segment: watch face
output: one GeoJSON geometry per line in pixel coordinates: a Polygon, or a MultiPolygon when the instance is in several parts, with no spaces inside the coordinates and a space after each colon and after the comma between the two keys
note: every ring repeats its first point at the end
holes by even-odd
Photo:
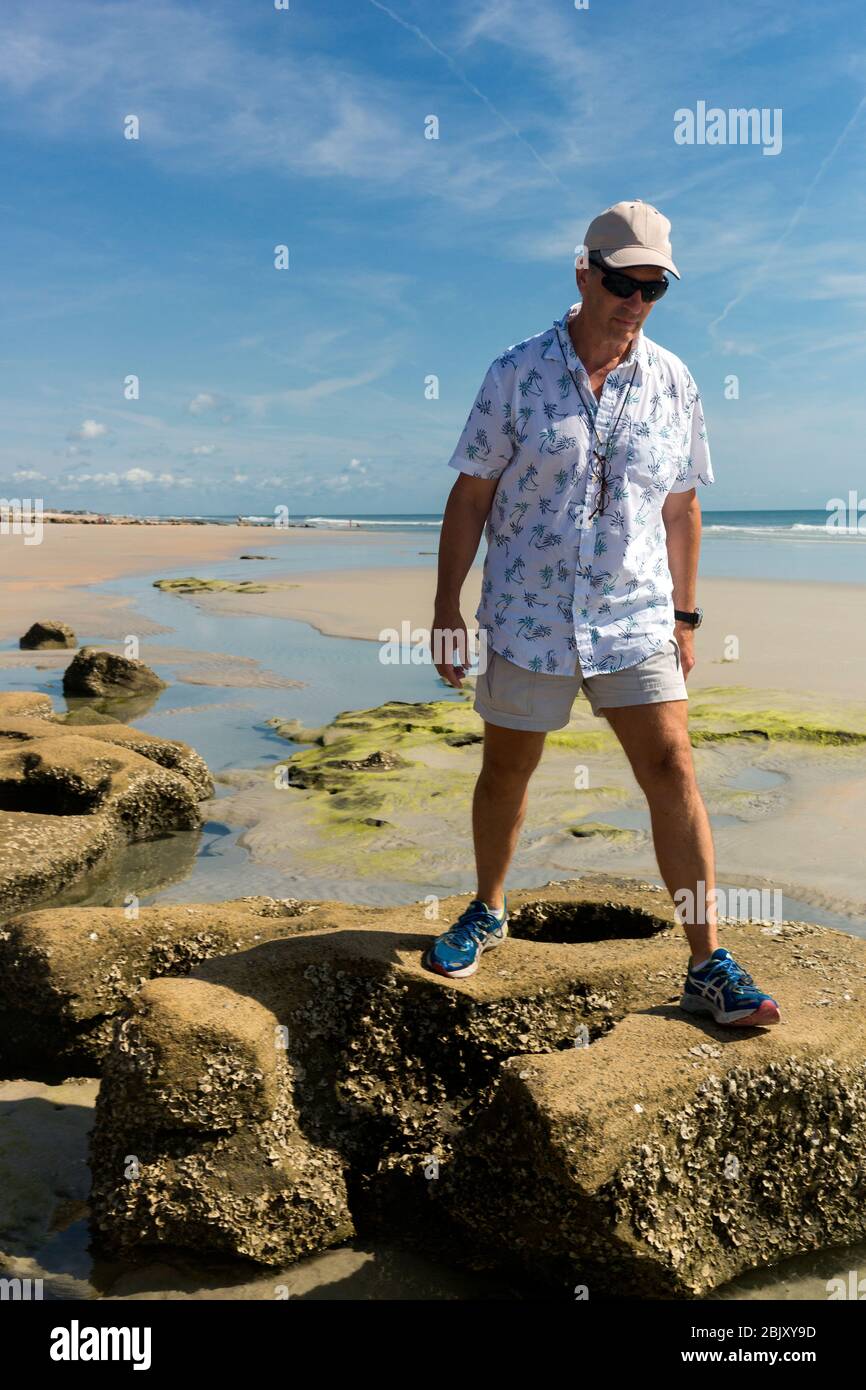
{"type": "Polygon", "coordinates": [[[695,629],[701,625],[703,618],[703,610],[698,607],[694,610],[695,614],[695,624],[694,622],[695,629]]]}

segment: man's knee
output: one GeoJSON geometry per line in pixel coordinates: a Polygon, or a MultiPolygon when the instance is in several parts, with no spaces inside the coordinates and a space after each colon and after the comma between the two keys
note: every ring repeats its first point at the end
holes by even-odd
{"type": "Polygon", "coordinates": [[[532,732],[512,730],[486,724],[481,776],[501,784],[513,784],[527,781],[537,767],[543,751],[545,735],[532,732]]]}
{"type": "Polygon", "coordinates": [[[648,746],[643,747],[633,760],[633,770],[642,788],[687,784],[694,781],[695,776],[691,745],[687,737],[665,735],[648,746]]]}

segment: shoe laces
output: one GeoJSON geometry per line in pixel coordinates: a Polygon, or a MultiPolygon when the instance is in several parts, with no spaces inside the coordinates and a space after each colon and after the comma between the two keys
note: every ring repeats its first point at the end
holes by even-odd
{"type": "Polygon", "coordinates": [[[491,929],[503,924],[480,900],[476,899],[472,901],[445,935],[445,939],[451,944],[462,950],[472,944],[480,945],[491,929]],[[483,924],[490,923],[489,927],[483,924]]]}
{"type": "Polygon", "coordinates": [[[715,977],[720,973],[727,976],[731,986],[735,992],[743,994],[747,992],[748,987],[754,987],[754,981],[750,974],[735,960],[730,955],[716,961],[710,975],[715,977]]]}

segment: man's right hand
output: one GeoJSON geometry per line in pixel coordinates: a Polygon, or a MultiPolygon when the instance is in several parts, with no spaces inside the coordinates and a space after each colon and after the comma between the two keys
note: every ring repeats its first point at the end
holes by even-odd
{"type": "Polygon", "coordinates": [[[450,610],[435,610],[431,635],[431,644],[435,667],[440,676],[449,684],[458,689],[462,689],[462,681],[468,667],[468,632],[458,607],[450,610]]]}
{"type": "Polygon", "coordinates": [[[460,612],[460,592],[478,548],[481,535],[489,515],[497,483],[495,479],[481,479],[460,471],[445,506],[440,536],[438,572],[431,643],[433,661],[439,675],[452,687],[460,689],[469,664],[468,633],[460,612]]]}

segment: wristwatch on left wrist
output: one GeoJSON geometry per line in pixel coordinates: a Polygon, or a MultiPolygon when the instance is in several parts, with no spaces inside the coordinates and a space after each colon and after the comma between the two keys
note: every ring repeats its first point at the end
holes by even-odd
{"type": "Polygon", "coordinates": [[[688,611],[674,610],[674,617],[676,621],[687,625],[695,629],[701,625],[703,618],[703,611],[700,607],[696,607],[693,611],[688,611]]]}

